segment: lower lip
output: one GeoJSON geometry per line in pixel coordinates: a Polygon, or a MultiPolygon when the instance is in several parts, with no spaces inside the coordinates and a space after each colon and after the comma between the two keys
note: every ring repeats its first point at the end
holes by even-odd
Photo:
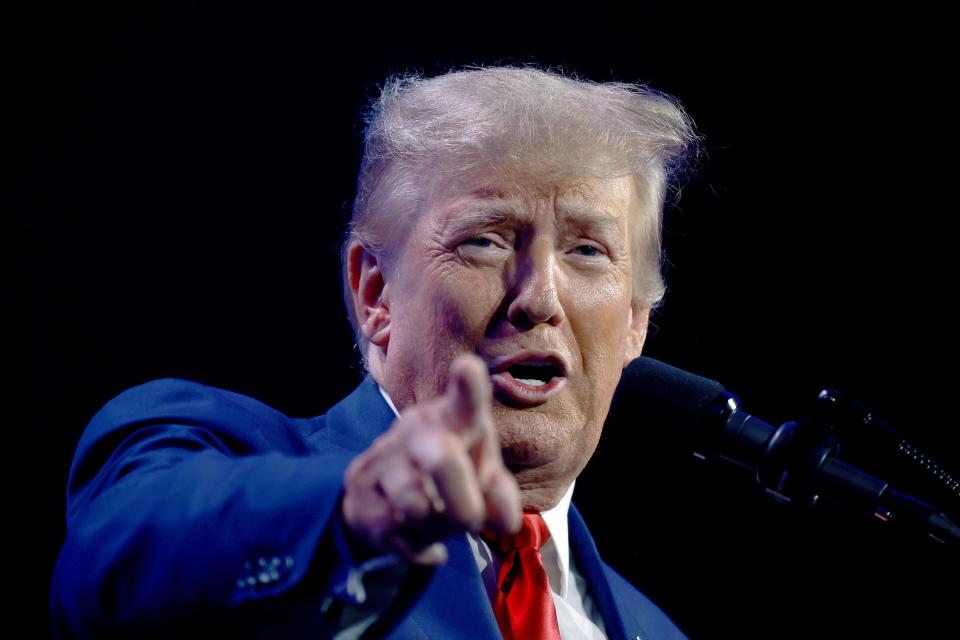
{"type": "Polygon", "coordinates": [[[491,378],[495,394],[503,401],[507,403],[522,406],[535,406],[544,403],[557,393],[565,386],[567,379],[563,377],[553,377],[547,384],[540,386],[534,386],[523,383],[515,378],[508,371],[492,374],[491,378]]]}

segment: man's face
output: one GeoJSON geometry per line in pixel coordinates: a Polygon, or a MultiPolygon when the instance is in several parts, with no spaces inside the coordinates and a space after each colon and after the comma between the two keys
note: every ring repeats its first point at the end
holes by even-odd
{"type": "Polygon", "coordinates": [[[630,252],[631,217],[640,206],[631,179],[588,180],[575,185],[502,188],[495,183],[476,189],[446,189],[427,202],[390,269],[385,275],[384,301],[389,310],[389,328],[382,339],[385,354],[381,381],[400,409],[443,393],[451,361],[462,352],[476,353],[489,367],[494,394],[493,416],[500,435],[505,462],[516,474],[528,506],[551,508],[582,469],[594,451],[622,368],[641,351],[649,309],[632,306],[634,257],[630,252]]]}

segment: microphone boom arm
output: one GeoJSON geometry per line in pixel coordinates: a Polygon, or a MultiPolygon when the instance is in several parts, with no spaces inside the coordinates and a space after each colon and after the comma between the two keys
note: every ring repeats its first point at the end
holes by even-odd
{"type": "Polygon", "coordinates": [[[891,487],[889,483],[838,458],[839,444],[830,429],[812,422],[786,422],[777,428],[742,410],[738,398],[717,383],[646,357],[641,357],[627,368],[615,403],[619,402],[626,411],[645,413],[654,424],[670,424],[691,439],[694,456],[702,460],[720,460],[754,471],[757,483],[774,498],[793,505],[810,506],[825,498],[866,510],[885,522],[899,523],[924,532],[938,542],[960,544],[960,527],[939,509],[891,487]]]}

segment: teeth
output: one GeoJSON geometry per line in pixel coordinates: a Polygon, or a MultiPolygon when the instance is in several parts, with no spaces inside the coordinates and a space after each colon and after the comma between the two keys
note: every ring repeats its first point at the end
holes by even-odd
{"type": "Polygon", "coordinates": [[[517,381],[530,386],[544,386],[547,382],[537,379],[528,379],[518,378],[517,381]]]}

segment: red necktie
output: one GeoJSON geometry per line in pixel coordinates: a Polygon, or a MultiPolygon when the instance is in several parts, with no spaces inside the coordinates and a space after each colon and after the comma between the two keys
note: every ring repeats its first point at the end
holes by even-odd
{"type": "Polygon", "coordinates": [[[545,523],[539,513],[524,513],[521,531],[514,535],[492,534],[485,532],[484,537],[503,560],[499,573],[496,597],[493,605],[495,616],[505,640],[560,640],[560,636],[556,612],[539,549],[549,540],[550,535],[545,523]]]}

